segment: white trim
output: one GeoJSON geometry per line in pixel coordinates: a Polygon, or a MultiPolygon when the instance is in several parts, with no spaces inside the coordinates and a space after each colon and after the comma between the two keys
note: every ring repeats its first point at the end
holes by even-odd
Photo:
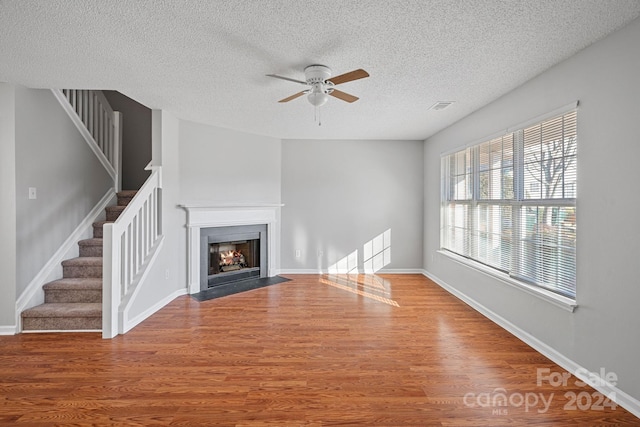
{"type": "Polygon", "coordinates": [[[188,293],[186,288],[184,289],[177,290],[149,308],[142,313],[129,320],[127,324],[122,326],[124,327],[122,334],[127,332],[164,307],[175,299],[188,293]]]}
{"type": "MultiPolygon", "coordinates": [[[[115,185],[117,193],[118,192],[122,191],[122,151],[123,119],[122,112],[112,112],[114,124],[114,144],[113,148],[114,152],[113,155],[116,165],[112,166],[116,174],[115,185]]],[[[97,92],[104,98],[104,96],[101,91],[97,92]]],[[[109,105],[107,101],[105,108],[109,105]]]]}
{"type": "Polygon", "coordinates": [[[78,115],[61,90],[57,89],[50,89],[62,107],[85,140],[100,162],[115,183],[117,183],[117,173],[116,171],[98,145],[78,115]]]}
{"type": "Polygon", "coordinates": [[[32,330],[22,331],[22,333],[100,333],[102,329],[88,329],[66,330],[61,330],[53,329],[51,330],[32,330]]]}
{"type": "Polygon", "coordinates": [[[564,355],[553,348],[486,307],[470,297],[466,295],[429,272],[424,270],[422,274],[434,282],[445,290],[465,303],[501,327],[509,332],[564,369],[590,385],[595,389],[632,413],[636,416],[640,418],[640,401],[619,389],[615,386],[608,383],[603,379],[595,383],[590,380],[594,378],[600,378],[598,373],[594,372],[590,372],[579,364],[564,355]]]}
{"type": "Polygon", "coordinates": [[[445,250],[436,250],[437,253],[443,255],[464,266],[472,268],[477,271],[510,286],[530,294],[568,311],[573,312],[578,306],[577,302],[567,297],[562,296],[542,288],[525,283],[512,278],[505,273],[492,268],[480,263],[445,250]]]}
{"type": "Polygon", "coordinates": [[[0,326],[0,335],[14,335],[18,333],[18,328],[17,323],[16,325],[10,326],[0,326]]]}
{"type": "Polygon", "coordinates": [[[415,269],[382,269],[372,273],[367,273],[362,271],[354,272],[350,272],[346,270],[341,270],[333,271],[329,272],[328,269],[281,269],[277,274],[286,274],[309,275],[341,274],[367,274],[371,275],[386,274],[423,274],[425,270],[417,268],[415,269]]]}
{"type": "Polygon", "coordinates": [[[78,241],[86,237],[91,229],[92,225],[112,200],[116,194],[113,188],[109,188],[103,197],[92,209],[63,243],[31,281],[16,301],[16,324],[19,331],[21,328],[21,313],[26,309],[44,302],[44,293],[42,286],[55,278],[56,271],[61,278],[62,272],[61,262],[67,258],[70,251],[75,249],[77,255],[78,250],[77,245],[78,241]],[[35,297],[39,298],[33,303],[35,297]]]}
{"type": "Polygon", "coordinates": [[[278,274],[282,274],[307,275],[314,275],[327,274],[323,272],[323,271],[315,269],[281,269],[278,274]]]}
{"type": "Polygon", "coordinates": [[[551,118],[563,115],[568,112],[577,109],[579,103],[577,100],[558,108],[530,119],[517,124],[506,129],[506,133],[511,133],[516,131],[522,129],[526,128],[532,125],[537,124],[551,118]]]}
{"type": "Polygon", "coordinates": [[[244,209],[251,208],[255,209],[268,208],[276,208],[283,207],[286,205],[279,203],[222,203],[200,202],[190,202],[177,205],[189,212],[194,211],[202,211],[224,209],[244,209]]]}
{"type": "MultiPolygon", "coordinates": [[[[124,296],[120,304],[118,315],[119,317],[119,334],[124,334],[144,319],[140,320],[136,323],[132,325],[129,319],[129,311],[135,299],[148,275],[155,260],[160,252],[164,242],[165,236],[161,235],[156,243],[148,255],[148,257],[140,268],[141,275],[134,280],[131,285],[132,290],[129,294],[124,296]]],[[[108,339],[113,337],[104,337],[108,339]]]]}
{"type": "Polygon", "coordinates": [[[423,269],[418,268],[408,269],[388,269],[384,268],[382,269],[377,271],[373,273],[364,273],[367,274],[422,274],[423,270],[423,269]]]}
{"type": "Polygon", "coordinates": [[[562,115],[577,108],[579,101],[576,100],[568,104],[519,123],[508,127],[506,129],[497,131],[450,150],[444,151],[440,153],[441,157],[448,155],[467,148],[472,147],[491,140],[525,128],[550,118],[562,115]]]}

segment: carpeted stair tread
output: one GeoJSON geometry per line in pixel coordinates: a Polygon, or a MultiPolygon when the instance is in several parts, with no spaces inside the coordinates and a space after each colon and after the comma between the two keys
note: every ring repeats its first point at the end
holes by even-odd
{"type": "Polygon", "coordinates": [[[102,278],[63,278],[48,283],[43,285],[43,289],[45,290],[96,290],[94,289],[102,290],[102,278]]]}
{"type": "Polygon", "coordinates": [[[53,318],[76,317],[85,317],[89,318],[94,317],[102,317],[102,303],[46,303],[23,311],[22,317],[39,318],[53,318]]]}
{"type": "Polygon", "coordinates": [[[78,241],[78,245],[81,246],[102,246],[103,244],[103,239],[101,238],[88,238],[90,239],[85,239],[78,241]]]}
{"type": "Polygon", "coordinates": [[[109,223],[113,223],[115,221],[110,221],[104,220],[106,221],[98,221],[93,223],[93,226],[96,227],[101,227],[105,224],[109,223]]]}
{"type": "Polygon", "coordinates": [[[103,265],[103,257],[80,256],[80,257],[62,261],[63,273],[63,278],[101,278],[103,270],[102,263],[103,265]]]}
{"type": "Polygon", "coordinates": [[[79,248],[79,255],[82,257],[101,257],[103,254],[103,238],[95,238],[81,240],[78,242],[79,248]]]}
{"type": "Polygon", "coordinates": [[[103,261],[103,257],[78,257],[62,261],[62,267],[77,266],[102,266],[103,261]]]}

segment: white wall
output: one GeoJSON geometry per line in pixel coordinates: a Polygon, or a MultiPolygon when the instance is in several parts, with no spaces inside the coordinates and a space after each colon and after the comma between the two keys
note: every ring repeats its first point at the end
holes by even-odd
{"type": "Polygon", "coordinates": [[[281,254],[281,266],[283,270],[303,270],[318,271],[350,269],[354,265],[347,257],[357,251],[357,268],[363,271],[365,244],[389,229],[391,234],[391,262],[384,269],[422,269],[423,193],[423,143],[419,141],[315,140],[285,140],[282,144],[282,200],[285,205],[282,209],[281,254]],[[300,258],[295,257],[296,250],[300,250],[300,258]]]}
{"type": "Polygon", "coordinates": [[[51,91],[15,86],[15,142],[17,241],[17,283],[16,296],[20,296],[30,282],[91,210],[101,199],[112,185],[112,180],[53,95],[51,91]],[[37,187],[37,200],[28,199],[28,187],[37,187]]]}
{"type": "Polygon", "coordinates": [[[640,97],[640,20],[572,57],[496,101],[427,140],[425,144],[425,269],[440,280],[478,302],[581,366],[596,372],[603,368],[618,375],[618,388],[640,400],[640,370],[638,366],[640,351],[638,304],[640,300],[640,237],[637,214],[640,209],[637,186],[640,181],[640,169],[637,164],[640,154],[640,118],[638,104],[640,97]],[[517,289],[512,288],[435,253],[439,246],[440,154],[567,104],[579,99],[578,122],[578,182],[577,299],[579,306],[575,313],[570,313],[517,289]]]}
{"type": "Polygon", "coordinates": [[[0,212],[0,271],[2,275],[0,282],[0,334],[10,334],[15,333],[16,285],[16,197],[15,186],[16,176],[15,153],[15,86],[0,82],[0,198],[2,205],[0,212]]]}
{"type": "Polygon", "coordinates": [[[183,202],[242,203],[280,203],[281,164],[280,139],[239,132],[186,121],[180,121],[180,191],[183,202]]]}

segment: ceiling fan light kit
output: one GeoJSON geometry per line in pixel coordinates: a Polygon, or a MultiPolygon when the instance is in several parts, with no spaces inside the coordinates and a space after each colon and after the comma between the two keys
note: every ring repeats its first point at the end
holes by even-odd
{"type": "Polygon", "coordinates": [[[308,94],[307,98],[310,103],[315,107],[319,107],[323,105],[328,101],[329,95],[326,93],[319,91],[313,90],[308,94]]]}

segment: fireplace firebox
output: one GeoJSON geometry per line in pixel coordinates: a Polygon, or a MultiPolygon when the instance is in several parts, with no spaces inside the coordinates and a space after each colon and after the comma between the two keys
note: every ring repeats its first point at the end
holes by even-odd
{"type": "Polygon", "coordinates": [[[219,274],[248,269],[259,271],[259,258],[260,254],[259,239],[250,239],[252,240],[234,241],[209,244],[209,275],[219,274]]]}
{"type": "Polygon", "coordinates": [[[201,291],[216,286],[228,284],[236,281],[267,276],[267,252],[266,225],[249,225],[245,226],[214,227],[201,229],[201,291]]]}

